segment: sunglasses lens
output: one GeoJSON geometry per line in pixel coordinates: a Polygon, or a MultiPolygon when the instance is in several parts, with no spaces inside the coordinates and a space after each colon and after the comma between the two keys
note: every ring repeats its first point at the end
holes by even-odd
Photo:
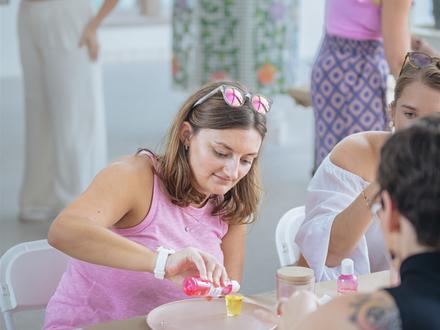
{"type": "Polygon", "coordinates": [[[412,53],[410,56],[410,61],[416,66],[420,68],[425,67],[432,63],[432,60],[430,56],[426,54],[420,53],[412,53]]]}
{"type": "Polygon", "coordinates": [[[258,112],[263,114],[268,112],[270,109],[270,103],[268,99],[263,96],[258,95],[254,95],[251,100],[253,108],[258,112]]]}
{"type": "Polygon", "coordinates": [[[224,96],[225,102],[229,105],[233,107],[237,107],[243,105],[244,101],[244,97],[242,93],[238,89],[231,87],[226,87],[223,94],[224,96]]]}

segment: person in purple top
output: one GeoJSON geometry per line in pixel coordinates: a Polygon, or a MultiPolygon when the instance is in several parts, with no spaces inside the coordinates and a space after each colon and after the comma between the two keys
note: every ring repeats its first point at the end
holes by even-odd
{"type": "Polygon", "coordinates": [[[387,77],[390,72],[396,79],[405,55],[410,49],[410,36],[408,24],[408,18],[412,0],[326,0],[325,19],[325,35],[312,69],[311,78],[311,96],[315,119],[315,170],[338,142],[348,135],[364,131],[384,131],[387,126],[386,101],[387,77]]]}
{"type": "Polygon", "coordinates": [[[46,310],[45,329],[73,328],[146,314],[152,309],[164,303],[185,298],[181,286],[184,276],[195,275],[213,281],[215,285],[225,285],[231,279],[241,281],[243,264],[246,224],[254,221],[260,196],[258,161],[261,145],[266,133],[266,115],[272,102],[263,96],[249,93],[239,83],[223,82],[207,85],[191,95],[178,112],[171,127],[164,153],[156,155],[146,149],[118,160],[101,171],[86,190],[55,219],[48,233],[48,240],[51,245],[72,257],[59,285],[46,310]]]}

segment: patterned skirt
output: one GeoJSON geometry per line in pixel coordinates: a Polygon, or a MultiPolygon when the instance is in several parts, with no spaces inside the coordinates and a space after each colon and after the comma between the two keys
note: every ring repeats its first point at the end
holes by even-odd
{"type": "Polygon", "coordinates": [[[326,35],[312,70],[311,87],[312,102],[315,118],[315,170],[339,141],[351,134],[363,131],[380,130],[385,130],[387,121],[386,112],[386,81],[389,70],[384,54],[383,43],[379,41],[367,40],[355,40],[326,35]]]}

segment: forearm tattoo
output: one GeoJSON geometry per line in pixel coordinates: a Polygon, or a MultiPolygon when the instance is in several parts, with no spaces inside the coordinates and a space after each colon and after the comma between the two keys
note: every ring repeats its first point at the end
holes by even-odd
{"type": "Polygon", "coordinates": [[[350,304],[350,306],[353,310],[350,316],[349,321],[359,329],[364,330],[400,330],[402,329],[399,311],[391,299],[388,299],[372,294],[363,295],[350,304]]]}

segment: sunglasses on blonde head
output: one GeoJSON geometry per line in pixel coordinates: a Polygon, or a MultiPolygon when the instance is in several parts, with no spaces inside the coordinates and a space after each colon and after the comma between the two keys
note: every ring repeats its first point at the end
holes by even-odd
{"type": "Polygon", "coordinates": [[[434,57],[422,52],[408,52],[405,57],[404,62],[400,71],[399,76],[400,76],[405,66],[408,64],[417,69],[420,69],[430,65],[436,65],[440,70],[440,58],[438,57],[434,57]]]}
{"type": "Polygon", "coordinates": [[[194,103],[193,108],[201,104],[214,95],[220,91],[226,104],[234,108],[243,106],[248,98],[251,108],[260,114],[266,114],[270,110],[272,103],[270,99],[262,95],[245,92],[239,88],[231,85],[221,85],[210,92],[198,100],[194,103]]]}

